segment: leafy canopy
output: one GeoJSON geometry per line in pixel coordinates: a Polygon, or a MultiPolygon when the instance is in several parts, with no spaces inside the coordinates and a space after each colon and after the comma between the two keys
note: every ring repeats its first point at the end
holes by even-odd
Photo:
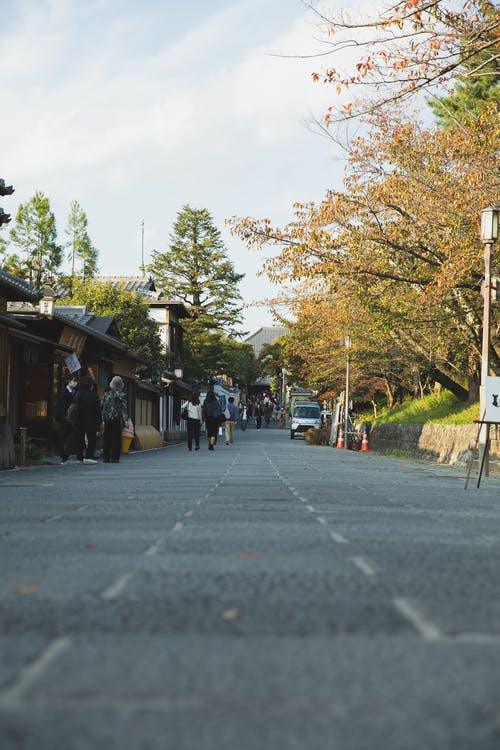
{"type": "Polygon", "coordinates": [[[89,280],[80,285],[71,296],[71,305],[87,305],[89,310],[99,316],[115,316],[122,340],[126,343],[127,347],[147,362],[151,372],[156,370],[163,364],[162,346],[156,323],[149,316],[149,309],[143,298],[138,294],[113,287],[112,283],[89,280]]]}

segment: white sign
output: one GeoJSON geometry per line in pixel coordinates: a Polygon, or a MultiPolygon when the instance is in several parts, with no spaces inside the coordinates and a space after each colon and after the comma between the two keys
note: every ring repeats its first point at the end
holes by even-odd
{"type": "Polygon", "coordinates": [[[77,355],[73,353],[64,359],[66,366],[70,373],[74,373],[81,369],[81,365],[77,355]]]}
{"type": "Polygon", "coordinates": [[[485,407],[486,411],[484,419],[489,422],[495,422],[500,424],[500,377],[495,377],[489,376],[486,378],[485,389],[485,407]]]}
{"type": "Polygon", "coordinates": [[[42,298],[39,303],[39,310],[41,315],[47,316],[51,317],[53,315],[54,305],[54,300],[51,298],[42,298]]]}

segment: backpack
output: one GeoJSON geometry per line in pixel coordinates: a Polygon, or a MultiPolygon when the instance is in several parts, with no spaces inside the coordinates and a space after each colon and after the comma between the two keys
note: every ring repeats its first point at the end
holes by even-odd
{"type": "Polygon", "coordinates": [[[103,421],[111,421],[119,417],[121,426],[123,426],[124,422],[122,411],[122,401],[120,396],[113,390],[110,390],[105,393],[101,404],[103,421]]]}

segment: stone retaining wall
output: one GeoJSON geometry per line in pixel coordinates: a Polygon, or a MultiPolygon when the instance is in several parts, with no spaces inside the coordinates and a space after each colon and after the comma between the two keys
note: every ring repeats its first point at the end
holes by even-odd
{"type": "MultiPolygon", "coordinates": [[[[459,426],[431,424],[422,425],[384,424],[374,424],[371,429],[369,435],[370,447],[374,450],[382,452],[403,451],[416,457],[435,461],[441,463],[465,465],[470,456],[476,441],[478,428],[476,424],[459,426]]],[[[492,433],[491,453],[500,453],[500,428],[491,427],[492,433]]]]}

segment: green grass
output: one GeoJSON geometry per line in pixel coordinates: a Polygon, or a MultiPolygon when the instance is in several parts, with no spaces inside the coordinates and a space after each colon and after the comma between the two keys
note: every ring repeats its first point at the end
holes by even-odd
{"type": "Polygon", "coordinates": [[[368,412],[360,416],[360,420],[375,423],[418,424],[429,424],[429,423],[450,425],[471,424],[474,420],[479,419],[479,403],[468,405],[459,400],[448,391],[444,391],[437,395],[431,394],[422,399],[415,399],[406,401],[401,405],[397,406],[390,410],[386,409],[380,410],[376,419],[368,412]]]}

